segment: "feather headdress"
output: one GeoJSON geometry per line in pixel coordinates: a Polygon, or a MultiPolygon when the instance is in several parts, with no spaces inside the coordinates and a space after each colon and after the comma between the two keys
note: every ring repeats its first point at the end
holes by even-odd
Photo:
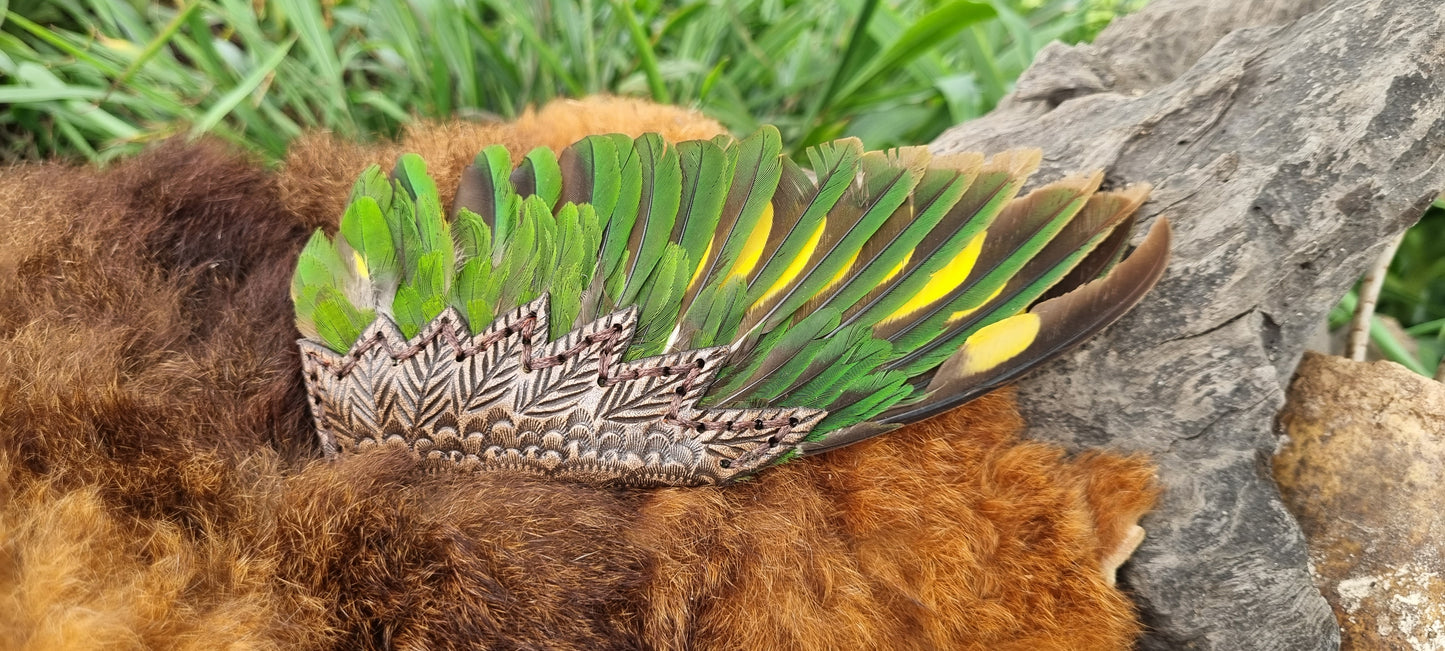
{"type": "Polygon", "coordinates": [[[1038,151],[933,156],[923,147],[867,152],[852,138],[810,148],[807,169],[782,154],[778,131],[766,127],[749,137],[668,143],[655,134],[589,136],[559,153],[538,147],[514,166],[503,146],[487,147],[467,169],[448,212],[420,157],[404,155],[389,176],[373,166],[359,178],[335,238],[316,232],[300,256],[292,287],[307,383],[322,444],[329,453],[374,445],[401,445],[434,462],[473,468],[507,468],[594,481],[647,485],[726,483],[774,463],[839,447],[945,411],[1012,380],[1111,323],[1134,306],[1162,275],[1168,257],[1169,226],[1160,218],[1130,256],[1122,255],[1148,186],[1100,192],[1101,173],[1064,178],[1017,197],[1041,159],[1038,151]]]}

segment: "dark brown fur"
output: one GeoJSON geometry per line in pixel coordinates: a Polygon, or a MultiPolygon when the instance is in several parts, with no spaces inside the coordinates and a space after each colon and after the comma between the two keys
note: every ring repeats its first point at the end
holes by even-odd
{"type": "Polygon", "coordinates": [[[443,126],[416,130],[400,145],[361,147],[317,135],[300,143],[278,175],[214,144],[171,144],[103,170],[48,164],[10,168],[0,175],[0,648],[498,648],[534,649],[681,648],[1126,648],[1139,629],[1127,597],[1107,584],[1099,566],[1154,498],[1153,474],[1144,460],[1098,454],[1070,460],[1054,447],[1017,440],[1023,426],[1008,394],[994,394],[943,417],[853,447],[770,471],[748,483],[724,489],[602,490],[506,475],[421,474],[408,458],[380,453],[332,464],[318,461],[301,385],[287,287],[295,255],[313,227],[334,225],[353,177],[368,163],[390,164],[399,150],[419,151],[452,192],[457,170],[486,142],[558,146],[593,131],[661,129],[673,137],[703,137],[718,128],[693,113],[622,100],[592,100],[590,104],[557,104],[512,126],[443,126]]]}

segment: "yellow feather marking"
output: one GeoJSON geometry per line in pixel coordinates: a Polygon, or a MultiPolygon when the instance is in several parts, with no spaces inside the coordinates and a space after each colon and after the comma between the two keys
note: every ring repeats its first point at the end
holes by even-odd
{"type": "Polygon", "coordinates": [[[363,279],[369,279],[369,272],[363,256],[359,251],[353,251],[354,257],[354,265],[357,271],[358,276],[363,279]]]}
{"type": "Polygon", "coordinates": [[[823,293],[844,279],[850,272],[857,259],[859,254],[855,253],[833,278],[821,289],[814,296],[823,293]]]}
{"type": "Polygon", "coordinates": [[[735,277],[740,276],[745,278],[753,271],[761,257],[771,229],[774,211],[771,203],[767,203],[761,214],[742,251],[736,260],[730,275],[735,277]]]}
{"type": "Polygon", "coordinates": [[[952,313],[947,321],[947,325],[952,325],[958,321],[976,312],[995,298],[1002,292],[1005,284],[1000,284],[991,294],[974,305],[952,313]]]}
{"type": "Polygon", "coordinates": [[[697,265],[693,275],[688,284],[688,291],[690,291],[697,283],[706,265],[710,258],[711,252],[716,240],[716,235],[714,235],[704,252],[703,257],[697,265]]]}
{"type": "Polygon", "coordinates": [[[777,294],[784,290],[802,273],[814,252],[822,236],[827,223],[827,218],[823,217],[814,232],[779,278],[749,309],[754,309],[768,301],[777,294]]]}
{"type": "Polygon", "coordinates": [[[910,250],[894,269],[888,272],[879,282],[877,286],[880,286],[892,280],[909,262],[914,251],[910,250]]]}
{"type": "Polygon", "coordinates": [[[967,279],[981,251],[987,232],[977,234],[971,242],[943,267],[933,273],[928,282],[906,303],[891,315],[879,322],[882,324],[903,318],[929,305],[950,292],[967,279]]]}
{"type": "Polygon", "coordinates": [[[1035,339],[1040,328],[1041,320],[1035,313],[1025,312],[1005,319],[981,328],[967,339],[963,345],[964,363],[961,374],[970,375],[986,371],[1006,362],[1026,350],[1035,339]]]}

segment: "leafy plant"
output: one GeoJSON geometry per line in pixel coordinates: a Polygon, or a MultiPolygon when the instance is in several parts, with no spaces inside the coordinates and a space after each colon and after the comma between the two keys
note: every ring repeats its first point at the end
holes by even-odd
{"type": "Polygon", "coordinates": [[[0,127],[8,159],[62,155],[105,160],[175,134],[212,133],[273,159],[281,157],[289,140],[307,129],[325,128],[353,138],[388,137],[416,117],[510,117],[555,97],[610,92],[695,104],[739,135],[775,123],[792,151],[840,136],[857,135],[873,148],[927,142],[946,127],[991,109],[1041,46],[1054,39],[1077,41],[1091,38],[1114,14],[1137,7],[1143,0],[844,0],[833,2],[790,0],[665,1],[569,0],[541,3],[445,0],[179,0],[167,6],[136,0],[12,0],[0,29],[0,127]]]}
{"type": "MultiPolygon", "coordinates": [[[[1378,299],[1377,314],[1370,323],[1369,337],[1384,358],[1401,364],[1422,375],[1442,376],[1441,360],[1445,353],[1445,254],[1440,250],[1445,241],[1445,196],[1435,201],[1416,226],[1407,231],[1392,260],[1378,299]],[[1386,326],[1380,315],[1393,316],[1403,327],[1403,332],[1386,326]]],[[[1350,291],[1330,313],[1331,330],[1344,327],[1350,320],[1359,299],[1358,288],[1350,291]]]]}

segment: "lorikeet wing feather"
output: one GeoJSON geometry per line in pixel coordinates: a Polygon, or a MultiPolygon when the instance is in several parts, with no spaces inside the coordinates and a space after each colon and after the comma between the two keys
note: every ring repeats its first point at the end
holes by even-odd
{"type": "Polygon", "coordinates": [[[624,361],[721,345],[727,351],[699,405],[707,409],[807,408],[827,412],[787,457],[829,450],[944,411],[1014,379],[1121,317],[1160,279],[1168,256],[1169,224],[1160,218],[1132,255],[1122,255],[1148,186],[1100,192],[1101,173],[1067,177],[1018,196],[1041,159],[1037,150],[937,156],[920,147],[870,153],[851,138],[810,148],[805,166],[784,156],[776,129],[766,128],[747,138],[669,143],[655,134],[591,136],[557,153],[540,147],[514,162],[502,146],[486,147],[464,172],[448,220],[421,159],[404,155],[389,178],[373,167],[359,179],[337,237],[314,236],[302,253],[292,288],[300,331],[338,352],[346,351],[375,315],[386,315],[410,338],[447,307],[464,316],[472,333],[544,295],[550,296],[547,335],[551,341],[619,310],[636,310],[624,361]]]}

